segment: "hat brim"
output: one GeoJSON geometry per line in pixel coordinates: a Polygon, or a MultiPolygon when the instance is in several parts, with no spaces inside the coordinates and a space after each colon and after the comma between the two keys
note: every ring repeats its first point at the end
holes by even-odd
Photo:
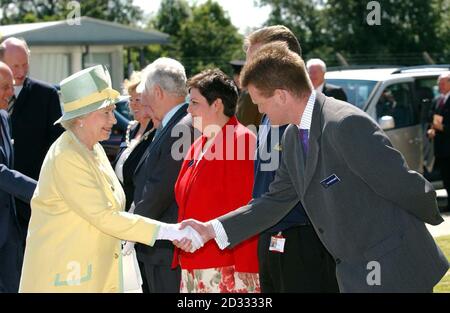
{"type": "Polygon", "coordinates": [[[54,126],[55,125],[64,121],[70,120],[93,112],[107,107],[125,99],[125,97],[118,97],[114,99],[108,99],[97,102],[86,106],[79,109],[64,113],[61,118],[54,122],[54,126]]]}

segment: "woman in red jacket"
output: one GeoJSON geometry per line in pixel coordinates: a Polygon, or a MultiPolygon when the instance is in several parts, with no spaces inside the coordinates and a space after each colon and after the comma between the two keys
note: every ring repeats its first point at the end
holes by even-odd
{"type": "MultiPolygon", "coordinates": [[[[179,221],[192,218],[201,221],[209,221],[249,202],[251,198],[254,172],[253,161],[256,139],[253,133],[237,121],[235,114],[238,91],[233,81],[218,69],[204,71],[189,79],[190,97],[188,112],[192,115],[194,127],[203,133],[201,137],[193,143],[185,158],[175,186],[175,194],[179,209],[179,221]]],[[[212,240],[193,253],[188,253],[177,249],[174,256],[174,266],[180,264],[182,271],[181,292],[260,292],[259,283],[257,253],[257,237],[253,237],[232,249],[220,250],[212,240]]]]}

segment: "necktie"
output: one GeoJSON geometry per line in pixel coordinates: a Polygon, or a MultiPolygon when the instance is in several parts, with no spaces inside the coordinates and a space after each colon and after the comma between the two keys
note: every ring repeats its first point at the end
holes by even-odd
{"type": "Polygon", "coordinates": [[[442,97],[440,97],[438,104],[438,109],[441,110],[443,109],[445,104],[443,95],[442,97]]]}
{"type": "Polygon", "coordinates": [[[8,104],[8,108],[7,110],[9,115],[11,116],[13,112],[14,108],[14,105],[16,101],[16,96],[14,95],[9,99],[8,104]]]}
{"type": "Polygon", "coordinates": [[[156,130],[155,134],[152,140],[152,142],[155,141],[155,140],[159,135],[161,132],[163,128],[162,123],[156,130]]]}
{"type": "Polygon", "coordinates": [[[299,129],[299,136],[302,147],[303,153],[303,154],[306,161],[307,151],[308,153],[308,148],[309,130],[307,129],[299,129]]]}

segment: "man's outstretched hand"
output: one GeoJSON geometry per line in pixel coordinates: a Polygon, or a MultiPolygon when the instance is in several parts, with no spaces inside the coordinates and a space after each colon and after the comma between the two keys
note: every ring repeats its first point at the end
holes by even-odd
{"type": "MultiPolygon", "coordinates": [[[[211,223],[207,222],[203,223],[193,219],[189,219],[184,221],[180,223],[180,230],[181,230],[189,226],[197,232],[200,236],[202,238],[203,244],[216,237],[216,235],[213,227],[211,223]]],[[[192,245],[191,241],[187,238],[183,238],[182,240],[173,240],[174,245],[186,252],[193,252],[197,250],[192,245]]]]}

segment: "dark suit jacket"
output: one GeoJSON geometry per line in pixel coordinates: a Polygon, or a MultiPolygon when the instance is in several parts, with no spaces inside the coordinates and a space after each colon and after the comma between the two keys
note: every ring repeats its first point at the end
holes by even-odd
{"type": "MultiPolygon", "coordinates": [[[[136,168],[134,179],[135,191],[134,195],[135,213],[147,217],[168,223],[176,223],[178,215],[178,207],[176,203],[174,191],[174,186],[178,176],[184,156],[194,140],[191,116],[187,114],[187,104],[184,104],[175,114],[168,123],[154,139],[145,152],[136,168]],[[172,153],[180,152],[180,147],[182,149],[179,158],[173,158],[172,153]]],[[[139,244],[136,244],[136,251],[140,260],[149,264],[170,266],[172,261],[174,248],[173,244],[169,241],[156,241],[155,245],[151,247],[139,244]]]]}
{"type": "Polygon", "coordinates": [[[14,155],[9,132],[8,117],[6,111],[0,109],[0,129],[1,133],[0,138],[0,246],[1,248],[7,238],[8,228],[17,224],[15,205],[14,200],[14,196],[26,202],[29,203],[33,194],[36,185],[36,181],[12,169],[14,164],[14,155]]]}
{"type": "MultiPolygon", "coordinates": [[[[11,116],[11,134],[14,141],[14,146],[15,160],[14,169],[36,180],[38,179],[39,174],[44,158],[52,143],[61,135],[64,130],[59,124],[55,126],[53,124],[61,115],[61,108],[57,90],[49,85],[29,78],[24,81],[23,87],[15,103],[13,112],[11,116]]],[[[19,200],[16,203],[19,220],[23,229],[26,231],[31,212],[29,205],[19,200]]]]}
{"type": "Polygon", "coordinates": [[[448,262],[423,223],[437,225],[443,221],[437,206],[436,195],[432,185],[419,174],[409,169],[403,156],[393,148],[388,138],[375,122],[365,113],[352,105],[326,97],[318,92],[313,112],[308,151],[306,161],[303,156],[298,127],[292,124],[286,129],[283,139],[284,150],[280,167],[267,193],[244,207],[220,218],[232,246],[270,226],[284,216],[295,203],[301,201],[321,241],[336,261],[336,274],[340,292],[429,292],[447,272],[448,262]],[[370,284],[374,268],[378,269],[380,283],[370,284]]]}
{"type": "Polygon", "coordinates": [[[339,86],[326,83],[325,82],[322,92],[323,94],[329,97],[333,97],[336,99],[343,101],[347,101],[347,97],[343,89],[339,86]]]}
{"type": "MultiPolygon", "coordinates": [[[[274,180],[275,174],[281,160],[282,151],[279,149],[282,137],[288,125],[284,125],[279,127],[270,127],[266,136],[266,138],[260,138],[265,142],[260,142],[258,137],[258,151],[254,165],[255,178],[253,188],[252,197],[255,199],[260,197],[267,192],[272,181],[274,180]],[[272,170],[267,170],[269,166],[273,168],[272,170]]],[[[300,225],[310,225],[310,222],[302,205],[299,201],[282,220],[266,231],[270,233],[273,233],[289,229],[289,228],[300,225]]],[[[261,124],[260,131],[262,131],[262,127],[268,127],[267,124],[261,124]]]]}
{"type": "Polygon", "coordinates": [[[436,131],[436,136],[434,139],[434,146],[435,156],[438,158],[450,158],[450,96],[445,103],[443,108],[438,108],[440,107],[435,108],[435,114],[443,115],[443,120],[444,130],[443,132],[439,131],[436,131]]]}
{"type": "MultiPolygon", "coordinates": [[[[156,129],[149,133],[147,137],[140,142],[133,150],[129,155],[125,161],[122,168],[123,181],[122,185],[125,193],[126,199],[126,212],[130,209],[131,204],[133,200],[135,188],[133,180],[135,171],[137,166],[146,150],[151,142],[155,134],[156,129]]],[[[120,148],[115,160],[112,164],[113,168],[115,168],[118,160],[122,154],[126,147],[126,142],[124,137],[121,143],[120,148]]],[[[140,128],[140,124],[136,124],[131,130],[130,128],[129,140],[132,140],[136,135],[140,128]]],[[[150,121],[144,133],[149,132],[153,127],[153,123],[150,121]]]]}

